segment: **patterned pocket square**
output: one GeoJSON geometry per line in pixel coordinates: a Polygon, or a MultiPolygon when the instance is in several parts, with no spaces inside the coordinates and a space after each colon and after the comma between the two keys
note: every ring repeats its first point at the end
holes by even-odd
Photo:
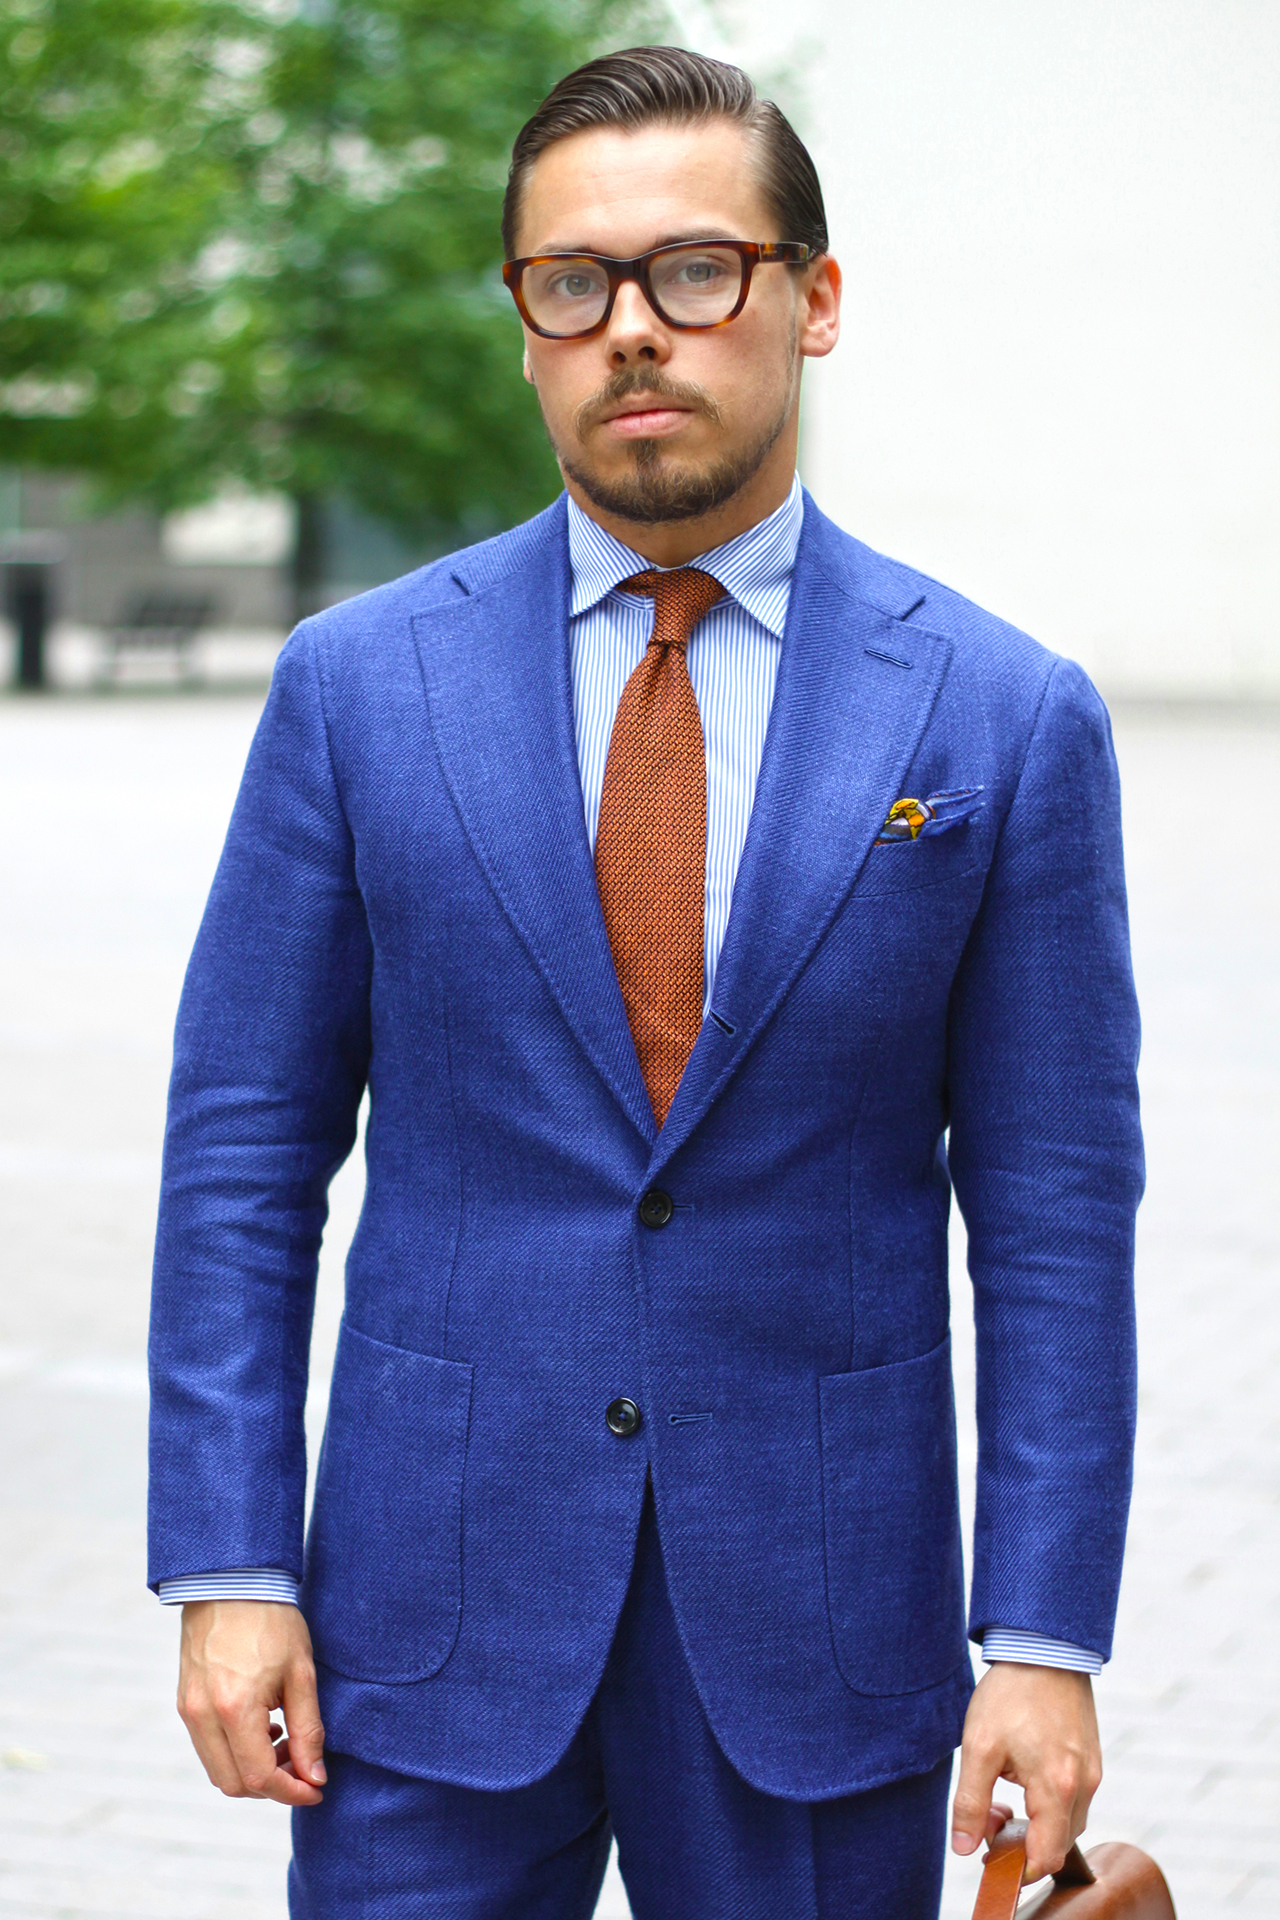
{"type": "Polygon", "coordinates": [[[893,804],[874,845],[891,845],[942,832],[971,816],[984,805],[982,785],[972,788],[938,792],[923,800],[905,796],[893,804]]]}

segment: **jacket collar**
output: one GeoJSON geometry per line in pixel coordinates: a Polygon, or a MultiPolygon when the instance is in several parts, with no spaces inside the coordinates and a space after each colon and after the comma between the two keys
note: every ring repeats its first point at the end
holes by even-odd
{"type": "Polygon", "coordinates": [[[515,533],[458,557],[450,572],[461,594],[412,617],[437,752],[453,801],[481,868],[583,1049],[646,1141],[655,1137],[654,1118],[633,1046],[607,940],[587,837],[573,726],[568,630],[570,582],[564,498],[515,533]]]}
{"type": "Polygon", "coordinates": [[[933,707],[950,655],[950,641],[864,599],[852,556],[860,550],[808,500],[761,769],[709,1011],[656,1146],[651,1178],[688,1138],[771,1020],[840,909],[902,787],[933,707]]]}

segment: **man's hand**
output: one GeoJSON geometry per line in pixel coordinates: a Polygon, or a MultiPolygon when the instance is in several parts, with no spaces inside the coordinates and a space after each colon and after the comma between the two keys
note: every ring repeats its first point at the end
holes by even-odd
{"type": "Polygon", "coordinates": [[[208,1600],[184,1604],[177,1708],[211,1782],[229,1797],[269,1798],[291,1806],[318,1805],[326,1775],[322,1759],[323,1739],[310,1637],[302,1612],[290,1604],[250,1600],[208,1600]],[[287,1733],[271,1719],[276,1710],[283,1712],[287,1733]]]}
{"type": "Polygon", "coordinates": [[[954,1802],[952,1844],[956,1853],[971,1854],[988,1836],[992,1789],[1000,1777],[1024,1789],[1028,1822],[1025,1881],[1029,1883],[1060,1868],[1072,1843],[1085,1828],[1089,1806],[1103,1774],[1090,1677],[1069,1670],[996,1662],[989,1667],[972,1697],[964,1728],[960,1774],[954,1802]]]}

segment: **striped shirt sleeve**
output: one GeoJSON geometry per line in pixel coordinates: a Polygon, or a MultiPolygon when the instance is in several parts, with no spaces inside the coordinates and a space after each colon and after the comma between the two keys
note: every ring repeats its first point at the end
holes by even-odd
{"type": "Polygon", "coordinates": [[[1103,1663],[1101,1655],[1091,1650],[1026,1631],[990,1626],[985,1632],[982,1643],[982,1658],[986,1664],[1001,1663],[1031,1664],[1075,1671],[1095,1676],[1101,1672],[1103,1663]]]}
{"type": "Polygon", "coordinates": [[[159,1582],[158,1597],[162,1605],[176,1605],[207,1599],[241,1599],[298,1604],[298,1582],[294,1576],[280,1569],[235,1568],[188,1574],[159,1582]]]}

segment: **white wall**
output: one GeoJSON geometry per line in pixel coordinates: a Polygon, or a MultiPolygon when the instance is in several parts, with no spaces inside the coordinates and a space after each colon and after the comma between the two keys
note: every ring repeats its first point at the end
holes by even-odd
{"type": "Polygon", "coordinates": [[[762,78],[790,63],[779,97],[794,106],[823,176],[834,244],[847,274],[846,332],[835,356],[810,372],[804,474],[825,509],[860,537],[935,574],[1084,663],[1111,693],[1280,694],[1280,4],[1275,0],[964,0],[726,0],[680,8],[686,42],[737,59],[762,78]]]}

